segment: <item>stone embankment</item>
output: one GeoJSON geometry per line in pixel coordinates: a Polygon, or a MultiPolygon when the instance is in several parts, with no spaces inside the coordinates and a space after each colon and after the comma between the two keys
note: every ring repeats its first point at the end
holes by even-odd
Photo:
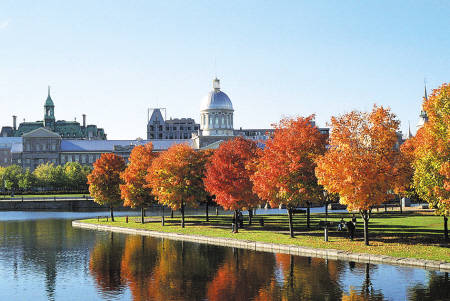
{"type": "Polygon", "coordinates": [[[388,256],[362,253],[355,253],[332,249],[319,249],[292,245],[276,244],[226,238],[201,236],[162,232],[139,229],[135,229],[105,225],[90,224],[80,221],[73,221],[71,226],[81,228],[104,231],[109,231],[130,234],[156,237],[200,243],[222,246],[234,247],[259,251],[289,254],[301,256],[317,257],[334,260],[342,260],[365,263],[397,265],[407,266],[446,272],[450,272],[450,262],[417,259],[411,258],[400,258],[388,256]]]}

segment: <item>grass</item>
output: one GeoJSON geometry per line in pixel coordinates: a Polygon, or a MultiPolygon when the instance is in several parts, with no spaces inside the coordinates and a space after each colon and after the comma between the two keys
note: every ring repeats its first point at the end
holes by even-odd
{"type": "MultiPolygon", "coordinates": [[[[287,215],[258,215],[254,217],[253,225],[249,227],[246,219],[244,229],[239,229],[239,233],[231,233],[231,215],[210,216],[210,222],[205,222],[205,216],[199,215],[186,217],[186,228],[180,228],[180,216],[165,217],[165,226],[161,226],[161,217],[147,217],[144,224],[140,224],[140,218],[130,217],[129,223],[125,223],[125,217],[116,217],[115,222],[93,219],[85,220],[86,223],[100,224],[139,229],[146,229],[156,231],[230,238],[262,242],[295,245],[319,248],[327,248],[355,252],[433,260],[450,262],[450,245],[443,242],[443,218],[429,213],[423,213],[405,212],[401,214],[397,212],[374,213],[369,223],[370,246],[365,246],[363,239],[363,229],[362,219],[357,215],[357,238],[352,241],[346,238],[347,232],[340,232],[333,226],[329,232],[329,241],[325,242],[323,238],[323,229],[319,229],[319,221],[324,221],[324,214],[311,214],[311,228],[307,230],[305,214],[294,215],[295,238],[289,238],[287,215]],[[264,227],[260,226],[258,220],[264,218],[264,227]]],[[[337,223],[343,216],[346,221],[351,220],[351,215],[347,213],[328,214],[328,220],[337,223]]]]}

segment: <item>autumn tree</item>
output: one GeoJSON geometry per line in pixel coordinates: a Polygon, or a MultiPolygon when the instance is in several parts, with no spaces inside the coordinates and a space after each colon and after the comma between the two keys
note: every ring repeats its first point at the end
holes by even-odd
{"type": "Polygon", "coordinates": [[[120,175],[125,169],[126,165],[124,159],[120,156],[110,153],[105,153],[93,164],[94,168],[92,172],[88,176],[89,191],[95,202],[100,204],[109,206],[112,221],[114,222],[113,207],[121,204],[120,184],[123,184],[120,175]]]}
{"type": "Polygon", "coordinates": [[[418,132],[415,138],[414,161],[414,187],[419,196],[430,204],[430,207],[436,209],[435,213],[444,216],[444,237],[448,241],[448,216],[450,213],[450,110],[450,84],[444,84],[439,88],[434,90],[431,96],[424,98],[423,108],[426,112],[428,116],[428,120],[418,132]]]}
{"type": "Polygon", "coordinates": [[[204,181],[206,190],[217,198],[214,200],[226,210],[234,210],[234,217],[236,226],[234,230],[238,233],[238,215],[240,210],[252,208],[260,204],[260,200],[257,195],[253,192],[253,184],[250,178],[254,171],[250,168],[252,160],[256,159],[258,155],[258,148],[255,142],[238,137],[221,144],[211,157],[207,165],[205,177],[204,181]]]}
{"type": "Polygon", "coordinates": [[[145,207],[151,204],[154,200],[151,187],[146,183],[146,177],[153,161],[156,156],[153,152],[153,146],[151,142],[143,146],[141,145],[134,147],[130,154],[129,163],[125,171],[121,175],[124,184],[120,185],[121,195],[124,202],[124,206],[129,206],[133,208],[137,207],[141,207],[141,223],[144,223],[145,207]]]}
{"type": "Polygon", "coordinates": [[[288,211],[289,221],[290,236],[294,238],[294,232],[292,220],[294,208],[299,207],[305,207],[309,205],[308,203],[313,201],[323,199],[323,190],[318,184],[314,171],[316,167],[315,159],[325,152],[326,140],[326,135],[322,134],[314,124],[313,120],[314,116],[310,116],[306,118],[301,117],[294,119],[282,119],[279,124],[275,126],[275,132],[273,138],[268,140],[256,167],[256,171],[252,178],[254,185],[254,189],[260,197],[270,203],[271,207],[276,207],[280,205],[285,205],[288,211]]]}
{"type": "Polygon", "coordinates": [[[324,186],[326,190],[332,193],[338,193],[340,197],[340,203],[347,205],[349,210],[358,210],[364,220],[364,244],[369,245],[368,226],[372,207],[380,204],[391,197],[397,178],[395,170],[400,152],[396,147],[399,122],[389,109],[374,105],[371,113],[355,111],[336,117],[332,117],[331,124],[331,132],[329,141],[330,149],[322,156],[318,158],[317,163],[316,174],[320,184],[324,186]]]}
{"type": "Polygon", "coordinates": [[[204,174],[206,159],[202,152],[197,152],[189,146],[184,144],[177,144],[172,146],[166,151],[162,152],[153,162],[146,179],[152,190],[153,194],[160,204],[166,205],[174,210],[180,209],[181,213],[181,226],[185,228],[185,220],[184,215],[186,205],[197,207],[197,202],[206,199],[206,193],[202,179],[204,174]]]}

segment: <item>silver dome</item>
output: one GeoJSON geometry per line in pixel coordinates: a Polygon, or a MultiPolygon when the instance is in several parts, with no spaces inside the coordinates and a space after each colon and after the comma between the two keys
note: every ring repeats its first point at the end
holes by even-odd
{"type": "Polygon", "coordinates": [[[216,78],[213,82],[213,88],[214,88],[203,100],[200,109],[201,111],[208,110],[218,110],[222,109],[234,111],[231,100],[230,99],[224,92],[220,91],[220,81],[216,78]]]}

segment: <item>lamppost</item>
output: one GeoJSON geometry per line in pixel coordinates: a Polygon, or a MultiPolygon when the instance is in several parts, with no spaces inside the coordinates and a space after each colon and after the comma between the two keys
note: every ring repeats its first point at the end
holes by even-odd
{"type": "Polygon", "coordinates": [[[328,239],[328,225],[327,218],[328,212],[327,208],[328,204],[328,192],[325,190],[323,190],[323,192],[325,203],[325,218],[324,235],[324,239],[327,243],[328,239]]]}

